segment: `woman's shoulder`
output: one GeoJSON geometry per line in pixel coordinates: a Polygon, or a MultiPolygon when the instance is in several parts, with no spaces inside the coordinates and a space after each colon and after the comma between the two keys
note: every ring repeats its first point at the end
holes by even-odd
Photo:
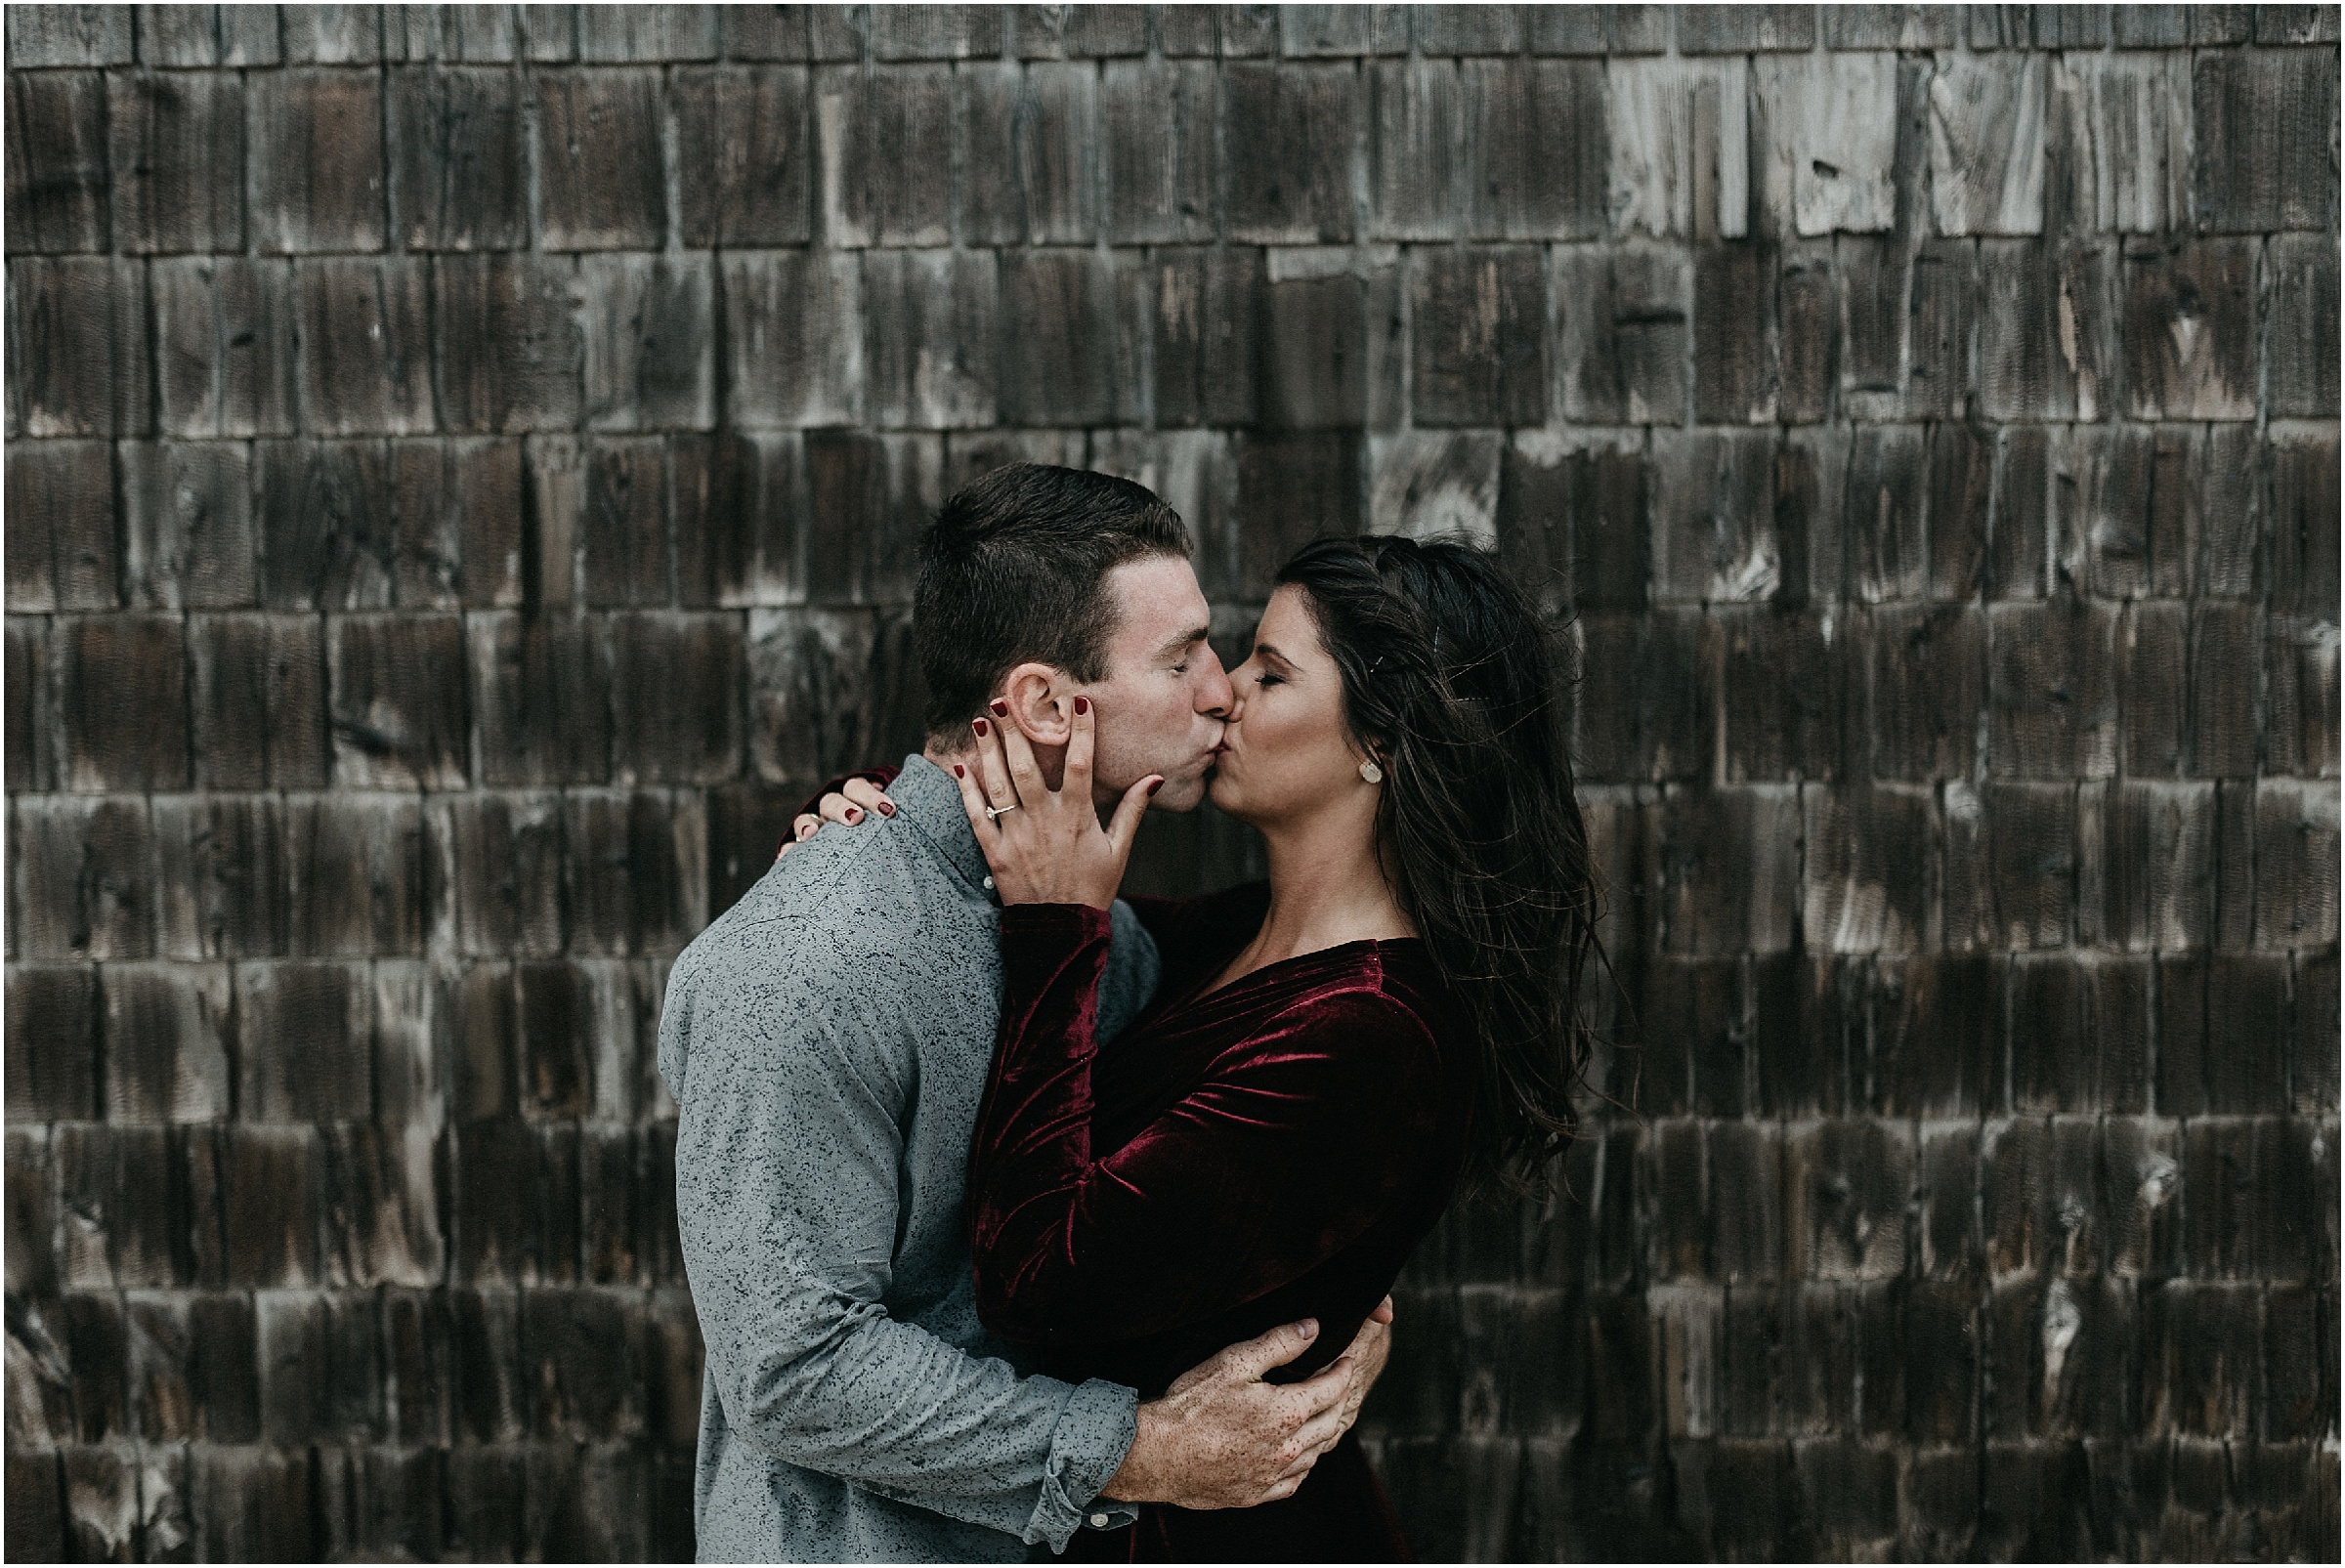
{"type": "Polygon", "coordinates": [[[1388,980],[1385,944],[1362,943],[1327,953],[1307,984],[1279,986],[1224,1021],[1232,1026],[1207,1077],[1248,1087],[1260,1097],[1258,1115],[1271,1120],[1319,1122],[1332,1117],[1351,1138],[1384,1148],[1391,1139],[1429,1139],[1455,1120],[1460,1053],[1457,1034],[1424,1013],[1421,995],[1388,980]]]}
{"type": "Polygon", "coordinates": [[[1422,1053],[1428,1045],[1438,1049],[1448,1032],[1437,975],[1422,959],[1422,943],[1411,940],[1352,942],[1313,956],[1317,961],[1276,999],[1274,1013],[1263,1021],[1265,1027],[1284,1034],[1327,1034],[1356,1056],[1371,1042],[1382,1052],[1422,1053]]]}
{"type": "Polygon", "coordinates": [[[1473,1017],[1465,999],[1456,993],[1422,939],[1409,938],[1354,944],[1301,1006],[1318,1008],[1323,1026],[1378,1031],[1386,1050],[1405,1050],[1429,1071],[1439,1064],[1471,1061],[1474,1058],[1473,1017]]]}

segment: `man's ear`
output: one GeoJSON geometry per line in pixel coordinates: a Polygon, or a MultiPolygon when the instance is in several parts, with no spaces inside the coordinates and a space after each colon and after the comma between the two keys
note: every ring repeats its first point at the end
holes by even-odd
{"type": "Polygon", "coordinates": [[[1013,668],[1006,678],[1002,699],[1009,705],[1009,720],[1017,724],[1030,742],[1038,745],[1064,746],[1070,741],[1072,685],[1061,670],[1038,661],[1028,661],[1013,668]]]}

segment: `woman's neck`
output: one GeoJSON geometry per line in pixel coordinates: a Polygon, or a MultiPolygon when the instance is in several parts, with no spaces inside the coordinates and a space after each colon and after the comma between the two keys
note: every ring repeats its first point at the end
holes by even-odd
{"type": "Polygon", "coordinates": [[[1262,927],[1216,982],[1223,985],[1268,963],[1359,940],[1393,940],[1417,935],[1380,870],[1375,857],[1373,815],[1347,821],[1327,816],[1261,828],[1269,869],[1270,901],[1262,927]]]}

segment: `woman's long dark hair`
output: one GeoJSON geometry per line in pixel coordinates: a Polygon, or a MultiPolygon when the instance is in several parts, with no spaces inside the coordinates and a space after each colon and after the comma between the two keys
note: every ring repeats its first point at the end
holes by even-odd
{"type": "Polygon", "coordinates": [[[1529,1190],[1578,1130],[1574,1096],[1584,1081],[1593,1040],[1579,1004],[1580,980],[1592,950],[1599,959],[1598,892],[1564,734],[1551,629],[1489,554],[1458,539],[1386,536],[1320,540],[1302,548],[1276,576],[1304,590],[1324,647],[1339,668],[1350,737],[1384,771],[1378,822],[1380,855],[1398,901],[1473,1019],[1483,1051],[1470,1180],[1529,1190]]]}

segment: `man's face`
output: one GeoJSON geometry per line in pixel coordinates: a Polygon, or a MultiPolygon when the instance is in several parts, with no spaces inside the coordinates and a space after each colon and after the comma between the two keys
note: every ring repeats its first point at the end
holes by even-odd
{"type": "Polygon", "coordinates": [[[1208,640],[1210,610],[1187,561],[1172,556],[1151,555],[1124,563],[1109,571],[1104,585],[1116,609],[1116,625],[1108,643],[1105,679],[1076,689],[1092,699],[1098,715],[1094,760],[1094,790],[1104,817],[1131,784],[1154,772],[1166,780],[1150,803],[1157,810],[1187,811],[1201,803],[1232,696],[1230,683],[1208,640]]]}

